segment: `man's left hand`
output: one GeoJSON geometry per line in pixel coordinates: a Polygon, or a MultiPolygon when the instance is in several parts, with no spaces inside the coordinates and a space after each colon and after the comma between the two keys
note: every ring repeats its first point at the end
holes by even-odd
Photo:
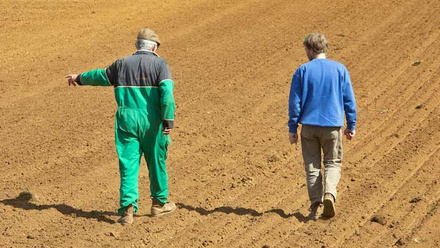
{"type": "Polygon", "coordinates": [[[163,134],[164,135],[169,135],[171,131],[171,129],[167,128],[162,128],[163,134]]]}

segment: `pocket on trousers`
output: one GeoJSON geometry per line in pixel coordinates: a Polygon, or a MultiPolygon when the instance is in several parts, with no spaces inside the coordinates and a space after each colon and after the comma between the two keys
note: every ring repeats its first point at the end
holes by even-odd
{"type": "Polygon", "coordinates": [[[171,143],[172,141],[169,135],[164,135],[160,138],[159,147],[161,151],[159,156],[164,160],[168,159],[167,158],[167,153],[168,147],[171,143]]]}
{"type": "Polygon", "coordinates": [[[331,134],[331,139],[335,142],[337,142],[340,138],[341,140],[341,128],[335,128],[335,130],[331,131],[330,136],[331,134]]]}
{"type": "Polygon", "coordinates": [[[313,128],[307,125],[302,125],[301,130],[301,138],[308,139],[312,138],[311,137],[311,130],[309,129],[313,128]]]}
{"type": "Polygon", "coordinates": [[[137,129],[137,119],[130,113],[127,112],[129,111],[119,111],[116,116],[117,124],[117,128],[122,131],[128,133],[136,133],[137,129]]]}

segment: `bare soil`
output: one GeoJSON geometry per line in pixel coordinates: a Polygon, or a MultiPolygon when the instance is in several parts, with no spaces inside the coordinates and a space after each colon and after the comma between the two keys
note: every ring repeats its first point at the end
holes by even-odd
{"type": "Polygon", "coordinates": [[[65,1],[1,0],[0,9],[0,247],[335,247],[440,247],[440,128],[440,2],[435,0],[312,0],[308,1],[218,0],[157,1],[125,0],[65,1]],[[178,212],[163,218],[151,218],[147,167],[142,161],[140,177],[140,209],[132,226],[117,225],[119,174],[114,142],[114,115],[117,108],[111,87],[68,87],[63,76],[108,66],[116,59],[132,54],[137,30],[151,26],[163,40],[159,53],[170,65],[176,84],[176,128],[171,135],[174,141],[169,150],[168,170],[170,182],[170,199],[179,206],[178,212]],[[344,63],[350,71],[358,105],[357,135],[353,141],[344,140],[344,162],[337,203],[337,216],[329,220],[308,221],[308,201],[300,149],[288,143],[287,102],[292,74],[299,65],[307,61],[301,41],[311,31],[322,31],[330,42],[329,58],[344,63]]]}

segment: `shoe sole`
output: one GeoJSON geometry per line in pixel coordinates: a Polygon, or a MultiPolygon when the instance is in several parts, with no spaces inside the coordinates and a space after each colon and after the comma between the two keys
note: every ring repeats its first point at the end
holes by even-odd
{"type": "Polygon", "coordinates": [[[162,216],[170,214],[174,212],[177,208],[175,208],[170,211],[165,212],[157,214],[152,214],[152,217],[162,217],[162,216]]]}
{"type": "Polygon", "coordinates": [[[331,218],[335,216],[335,209],[334,202],[332,200],[328,199],[324,199],[323,206],[324,204],[324,209],[322,215],[322,216],[331,218]]]}

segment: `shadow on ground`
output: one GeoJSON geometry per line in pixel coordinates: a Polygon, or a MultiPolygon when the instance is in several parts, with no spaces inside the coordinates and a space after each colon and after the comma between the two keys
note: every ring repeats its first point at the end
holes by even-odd
{"type": "Polygon", "coordinates": [[[96,219],[97,221],[110,223],[111,224],[115,223],[115,221],[105,216],[114,216],[118,215],[114,212],[106,211],[91,211],[89,212],[74,208],[68,205],[64,204],[59,204],[41,205],[30,202],[31,198],[26,195],[21,194],[17,197],[12,199],[8,199],[0,200],[0,203],[11,206],[15,208],[18,208],[26,210],[44,210],[54,208],[61,213],[67,216],[78,217],[90,219],[96,219]]]}
{"type": "Polygon", "coordinates": [[[186,209],[189,211],[194,211],[202,215],[209,215],[218,212],[229,214],[244,215],[258,216],[262,216],[263,214],[272,213],[278,214],[281,218],[288,218],[295,217],[298,221],[303,222],[307,222],[310,220],[301,213],[297,212],[291,214],[287,214],[281,209],[273,209],[262,212],[259,212],[253,209],[239,207],[235,208],[227,206],[224,206],[209,210],[199,207],[195,207],[181,203],[175,203],[179,208],[186,209]]]}

